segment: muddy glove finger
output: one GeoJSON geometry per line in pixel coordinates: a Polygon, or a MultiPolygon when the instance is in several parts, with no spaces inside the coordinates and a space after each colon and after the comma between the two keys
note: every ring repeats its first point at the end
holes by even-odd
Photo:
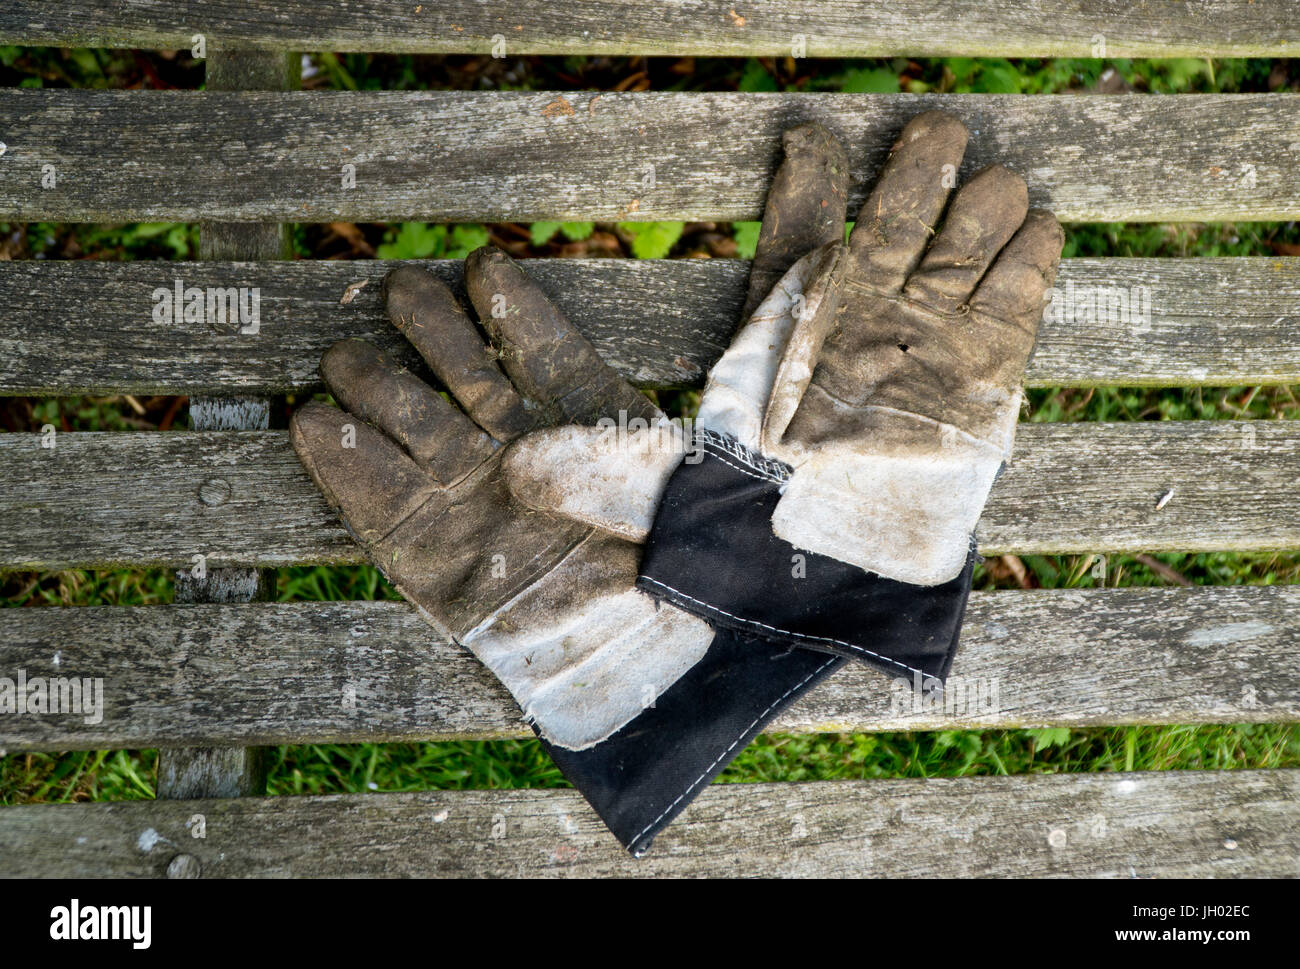
{"type": "Polygon", "coordinates": [[[953,199],[942,228],[916,272],[909,278],[904,290],[905,296],[947,314],[955,313],[968,302],[980,280],[1003,248],[1023,223],[1028,209],[1027,187],[1021,177],[998,164],[982,170],[961,188],[953,199]]]}
{"type": "Polygon", "coordinates": [[[1064,244],[1064,233],[1056,217],[1050,211],[1035,209],[1028,212],[1023,224],[1003,250],[978,286],[970,301],[972,311],[1003,320],[1021,327],[1032,340],[1043,314],[1045,297],[1054,282],[1064,244]]]}
{"type": "Polygon", "coordinates": [[[760,448],[760,436],[780,436],[778,426],[797,407],[822,344],[836,321],[848,251],[842,243],[830,243],[802,257],[781,279],[709,375],[696,426],[728,435],[747,448],[760,448]]]}
{"type": "Polygon", "coordinates": [[[467,256],[465,270],[467,291],[483,325],[500,349],[501,365],[522,394],[542,409],[551,424],[568,423],[593,424],[602,417],[618,418],[620,411],[626,411],[627,417],[651,420],[659,416],[658,408],[617,374],[550,300],[542,289],[507,254],[493,247],[482,247],[467,256]]]}
{"type": "MultiPolygon", "coordinates": [[[[1044,212],[1027,219],[1027,191],[1021,178],[995,166],[976,175],[956,196],[935,242],[898,299],[856,282],[854,259],[841,293],[833,334],[827,338],[797,409],[770,451],[794,467],[771,519],[774,533],[792,544],[904,584],[939,587],[968,570],[972,536],[999,469],[1010,458],[1022,397],[1023,371],[1032,349],[1042,297],[1063,238],[1053,218],[1044,212]],[[1017,315],[1013,320],[998,315],[1007,307],[1017,315]],[[976,300],[983,278],[989,291],[976,300]]],[[[807,372],[806,362],[798,361],[797,374],[807,372]]]]}
{"type": "Polygon", "coordinates": [[[887,294],[900,293],[909,274],[918,266],[929,245],[956,180],[956,171],[962,160],[968,136],[965,126],[953,116],[930,110],[906,124],[873,191],[859,213],[849,241],[857,263],[853,281],[887,294]]]}
{"type": "Polygon", "coordinates": [[[537,422],[521,397],[497,365],[496,354],[486,343],[449,288],[429,272],[416,266],[403,266],[389,272],[382,284],[385,306],[391,321],[415,347],[432,371],[477,424],[499,441],[507,442],[535,426],[537,422]]]}
{"type": "Polygon", "coordinates": [[[814,122],[784,131],[782,139],[784,158],[769,190],[751,272],[742,320],[747,320],[784,274],[801,257],[827,243],[844,241],[849,171],[847,155],[839,140],[821,124],[814,122]]]}
{"type": "Polygon", "coordinates": [[[403,447],[416,462],[426,468],[440,484],[450,485],[490,457],[499,447],[490,436],[430,386],[372,345],[362,340],[344,340],[331,347],[322,358],[320,370],[327,387],[345,410],[374,426],[403,447]]]}
{"type": "Polygon", "coordinates": [[[296,412],[290,423],[290,436],[297,455],[332,509],[343,514],[345,526],[356,540],[368,546],[388,534],[396,524],[406,519],[440,489],[438,483],[395,442],[354,415],[322,403],[310,402],[296,412]]]}
{"type": "MultiPolygon", "coordinates": [[[[792,313],[816,303],[818,291],[810,285],[820,260],[813,252],[842,243],[848,178],[846,154],[838,139],[820,124],[812,123],[788,130],[783,135],[784,159],[769,191],[751,275],[746,320],[727,352],[712,370],[700,420],[754,442],[779,355],[793,325],[792,313]]],[[[647,535],[666,483],[690,449],[689,435],[673,425],[654,424],[619,436],[611,429],[568,425],[534,432],[512,443],[502,463],[513,494],[530,507],[571,518],[640,543],[647,535]]]]}
{"type": "Polygon", "coordinates": [[[828,273],[843,245],[848,177],[846,152],[837,138],[819,124],[813,123],[787,131],[783,138],[785,157],[768,197],[751,275],[744,324],[709,374],[698,417],[699,425],[732,436],[746,446],[757,447],[763,412],[777,377],[777,365],[789,355],[788,344],[794,333],[808,334],[808,328],[795,323],[822,306],[820,318],[834,319],[834,298],[824,299],[830,286],[839,286],[828,273]]]}

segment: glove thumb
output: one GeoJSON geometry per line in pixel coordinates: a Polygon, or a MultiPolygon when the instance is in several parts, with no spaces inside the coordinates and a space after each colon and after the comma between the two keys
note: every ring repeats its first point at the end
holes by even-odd
{"type": "Polygon", "coordinates": [[[594,427],[570,425],[532,432],[514,441],[505,452],[502,466],[510,492],[522,503],[535,510],[570,518],[642,544],[653,522],[660,498],[668,480],[690,450],[690,438],[679,425],[664,418],[653,423],[635,419],[617,424],[609,419],[594,427]]]}

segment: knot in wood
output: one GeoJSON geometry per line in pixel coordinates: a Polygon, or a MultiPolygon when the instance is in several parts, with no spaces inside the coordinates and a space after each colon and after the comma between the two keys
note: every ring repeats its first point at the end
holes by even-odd
{"type": "Polygon", "coordinates": [[[172,858],[167,867],[167,878],[172,879],[195,879],[200,878],[202,873],[201,864],[194,856],[187,854],[179,854],[172,858]]]}
{"type": "Polygon", "coordinates": [[[231,497],[231,487],[227,479],[211,478],[201,484],[199,490],[199,498],[207,506],[217,506],[223,504],[231,497]]]}

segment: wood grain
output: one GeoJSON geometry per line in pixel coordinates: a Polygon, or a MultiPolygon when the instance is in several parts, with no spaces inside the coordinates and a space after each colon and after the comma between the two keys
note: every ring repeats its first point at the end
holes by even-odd
{"type": "MultiPolygon", "coordinates": [[[[1300,771],[1246,771],[713,787],[640,863],[622,853],[573,791],[533,791],[87,804],[0,809],[0,876],[548,875],[1258,876],[1295,873],[1300,771]]],[[[757,218],[780,128],[817,116],[850,141],[860,196],[894,130],[928,102],[911,98],[700,95],[574,95],[229,95],[214,91],[177,97],[93,92],[0,92],[6,151],[0,217],[22,220],[206,219],[205,258],[260,258],[266,233],[233,226],[238,221],[757,218]],[[340,167],[357,165],[357,188],[339,187],[340,167]],[[57,188],[40,187],[45,165],[57,173],[57,188]],[[638,162],[655,159],[652,190],[638,162]],[[197,156],[171,144],[214,146],[197,156]]],[[[1208,56],[1286,55],[1300,49],[1300,31],[1282,3],[1200,0],[1149,17],[1057,0],[1030,6],[971,0],[942,25],[917,1],[735,4],[671,2],[651,8],[618,0],[515,4],[508,27],[470,0],[431,4],[424,19],[389,1],[170,4],[64,5],[15,0],[0,12],[0,44],[187,47],[197,31],[241,47],[396,51],[545,53],[784,55],[833,56],[928,55],[1099,56],[1208,56]]],[[[27,749],[359,739],[523,735],[510,700],[465,653],[437,641],[403,604],[341,603],[292,606],[210,604],[145,609],[23,610],[0,627],[5,659],[28,671],[107,677],[108,716],[93,727],[67,717],[5,717],[0,742],[27,749]]],[[[1300,600],[1290,588],[977,595],[957,676],[996,688],[997,705],[967,716],[901,709],[879,676],[852,668],[786,715],[782,730],[1296,720],[1300,688],[1288,662],[1300,600]]],[[[230,575],[283,560],[351,560],[356,554],[302,492],[280,434],[199,434],[199,441],[66,434],[46,453],[24,435],[0,443],[0,561],[177,564],[215,543],[230,575]]],[[[976,134],[967,172],[995,157],[1026,174],[1036,199],[1070,221],[1295,218],[1295,97],[1148,99],[945,98],[976,134]]],[[[986,519],[987,549],[1043,550],[1300,547],[1282,482],[1293,480],[1297,436],[1281,427],[1230,424],[1154,430],[1032,428],[986,519]],[[1177,497],[1156,514],[1150,492],[1159,483],[1177,497]]],[[[6,270],[0,280],[0,392],[257,394],[313,388],[315,361],[341,323],[323,276],[286,295],[283,273],[266,277],[282,312],[260,346],[202,327],[160,341],[138,301],[147,266],[90,293],[94,271],[6,270]],[[104,313],[49,313],[49,293],[104,313]]],[[[1068,324],[1046,332],[1030,382],[1198,385],[1296,380],[1293,266],[1265,259],[1231,266],[1126,267],[1128,283],[1153,273],[1153,317],[1138,328],[1068,324]]],[[[739,269],[707,269],[695,301],[680,284],[638,294],[665,322],[644,336],[608,314],[581,321],[613,361],[645,386],[696,384],[732,329],[739,269]]],[[[160,795],[254,792],[261,769],[248,749],[188,747],[164,751],[160,795]]],[[[345,325],[381,332],[371,290],[345,325]]],[[[198,271],[218,284],[243,270],[222,262],[198,271]]],[[[248,60],[280,70],[283,56],[248,60]]],[[[356,277],[351,266],[313,272],[356,277]]]]}
{"type": "Polygon", "coordinates": [[[962,170],[966,175],[996,160],[1025,176],[1033,203],[1050,207],[1063,221],[1289,220],[1300,216],[1300,167],[1295,165],[1300,94],[1063,96],[678,93],[298,92],[23,90],[0,90],[0,117],[5,119],[0,219],[23,221],[394,221],[758,219],[779,155],[780,132],[803,121],[820,120],[842,138],[850,156],[854,187],[849,212],[854,213],[904,122],[925,109],[942,108],[962,118],[973,134],[962,170]],[[43,166],[53,166],[55,187],[42,188],[43,166]],[[344,178],[344,165],[355,165],[355,187],[344,178]]]}
{"type": "Polygon", "coordinates": [[[624,853],[577,794],[569,790],[436,791],[415,793],[45,805],[0,808],[0,876],[61,877],[197,877],[518,877],[522,876],[1017,877],[1203,878],[1293,876],[1300,867],[1300,770],[1231,770],[716,785],[708,788],[638,861],[624,853]]]}
{"type": "MultiPolygon", "coordinates": [[[[265,793],[266,769],[262,748],[172,747],[159,752],[157,792],[158,798],[182,798],[259,795],[265,793]]],[[[286,90],[297,88],[301,61],[290,53],[217,48],[208,52],[205,87],[209,90],[286,90]]],[[[207,223],[200,225],[200,258],[204,260],[284,260],[291,255],[289,226],[271,223],[207,223]]],[[[240,603],[268,598],[275,579],[268,570],[232,568],[205,570],[199,575],[190,570],[178,570],[174,577],[176,602],[240,603]]],[[[263,397],[192,397],[189,402],[191,428],[197,431],[266,429],[269,425],[270,399],[263,397]]]]}
{"type": "MultiPolygon", "coordinates": [[[[321,389],[317,369],[321,354],[336,340],[354,336],[375,342],[419,370],[417,357],[384,316],[379,283],[397,261],[301,261],[273,264],[62,261],[0,261],[0,393],[37,396],[85,394],[258,394],[310,392],[321,389]],[[257,334],[242,334],[239,324],[180,320],[163,325],[153,321],[154,290],[174,291],[177,279],[186,287],[258,289],[261,315],[257,334]],[[364,284],[347,303],[340,303],[350,284],[364,284]],[[67,312],[57,308],[94,306],[94,313],[67,312]]],[[[1025,379],[1030,386],[1224,386],[1300,382],[1300,258],[1066,259],[1056,284],[1062,301],[1072,294],[1078,317],[1055,315],[1043,324],[1025,379]],[[1135,295],[1149,314],[1088,310],[1086,300],[1099,292],[1135,295]]],[[[738,324],[750,264],[736,260],[536,259],[525,267],[613,365],[635,383],[649,387],[699,386],[738,324]]],[[[460,261],[442,260],[423,263],[454,287],[462,287],[460,261]]]]}
{"type": "Polygon", "coordinates": [[[556,54],[789,56],[801,36],[809,57],[949,56],[1190,57],[1297,56],[1300,34],[1293,7],[1284,0],[1201,0],[1157,6],[1085,3],[1078,0],[947,0],[940,11],[929,0],[765,0],[740,4],[732,0],[567,0],[561,6],[546,0],[516,0],[504,9],[471,0],[444,0],[422,4],[382,0],[174,0],[164,4],[137,2],[106,4],[92,0],[66,0],[53,9],[46,0],[9,0],[0,13],[0,43],[76,47],[190,48],[199,31],[250,48],[421,53],[489,53],[499,35],[508,54],[556,54]]]}
{"type": "MultiPolygon", "coordinates": [[[[59,433],[52,448],[42,448],[40,434],[0,434],[0,569],[141,566],[186,567],[203,554],[208,568],[358,562],[361,555],[302,469],[284,432],[123,433],[59,433]]],[[[1070,552],[1251,551],[1300,549],[1300,506],[1294,500],[1300,429],[1295,421],[1226,421],[1021,424],[1013,460],[998,481],[978,529],[980,548],[985,554],[1070,552]],[[1174,494],[1158,509],[1154,506],[1170,490],[1174,494]]]]}
{"type": "MultiPolygon", "coordinates": [[[[3,677],[103,677],[105,707],[101,723],[87,724],[85,715],[0,716],[0,746],[12,751],[123,748],[188,744],[212,745],[477,739],[532,736],[512,698],[470,653],[440,640],[405,602],[338,602],[8,610],[0,629],[3,677]]],[[[1300,634],[1300,586],[974,593],[944,708],[914,697],[910,686],[853,663],[781,716],[771,729],[798,733],[1128,724],[1281,722],[1300,720],[1300,670],[1294,662],[1294,642],[1300,634]]]]}

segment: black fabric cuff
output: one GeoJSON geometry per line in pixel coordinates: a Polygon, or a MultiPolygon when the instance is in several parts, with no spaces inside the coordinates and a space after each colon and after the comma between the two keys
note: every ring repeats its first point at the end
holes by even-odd
{"type": "Polygon", "coordinates": [[[939,586],[917,586],[888,579],[829,557],[799,549],[773,535],[771,518],[791,468],[754,452],[725,435],[696,428],[694,455],[678,467],[667,485],[643,554],[638,588],[715,624],[778,643],[859,659],[893,676],[946,679],[953,659],[977,553],[973,544],[961,574],[939,586]]]}
{"type": "Polygon", "coordinates": [[[728,630],[719,630],[704,657],[636,718],[602,744],[577,752],[541,741],[563,774],[583,795],[622,844],[637,858],[645,854],[657,833],[667,826],[776,716],[843,663],[841,658],[759,640],[728,630]]]}

